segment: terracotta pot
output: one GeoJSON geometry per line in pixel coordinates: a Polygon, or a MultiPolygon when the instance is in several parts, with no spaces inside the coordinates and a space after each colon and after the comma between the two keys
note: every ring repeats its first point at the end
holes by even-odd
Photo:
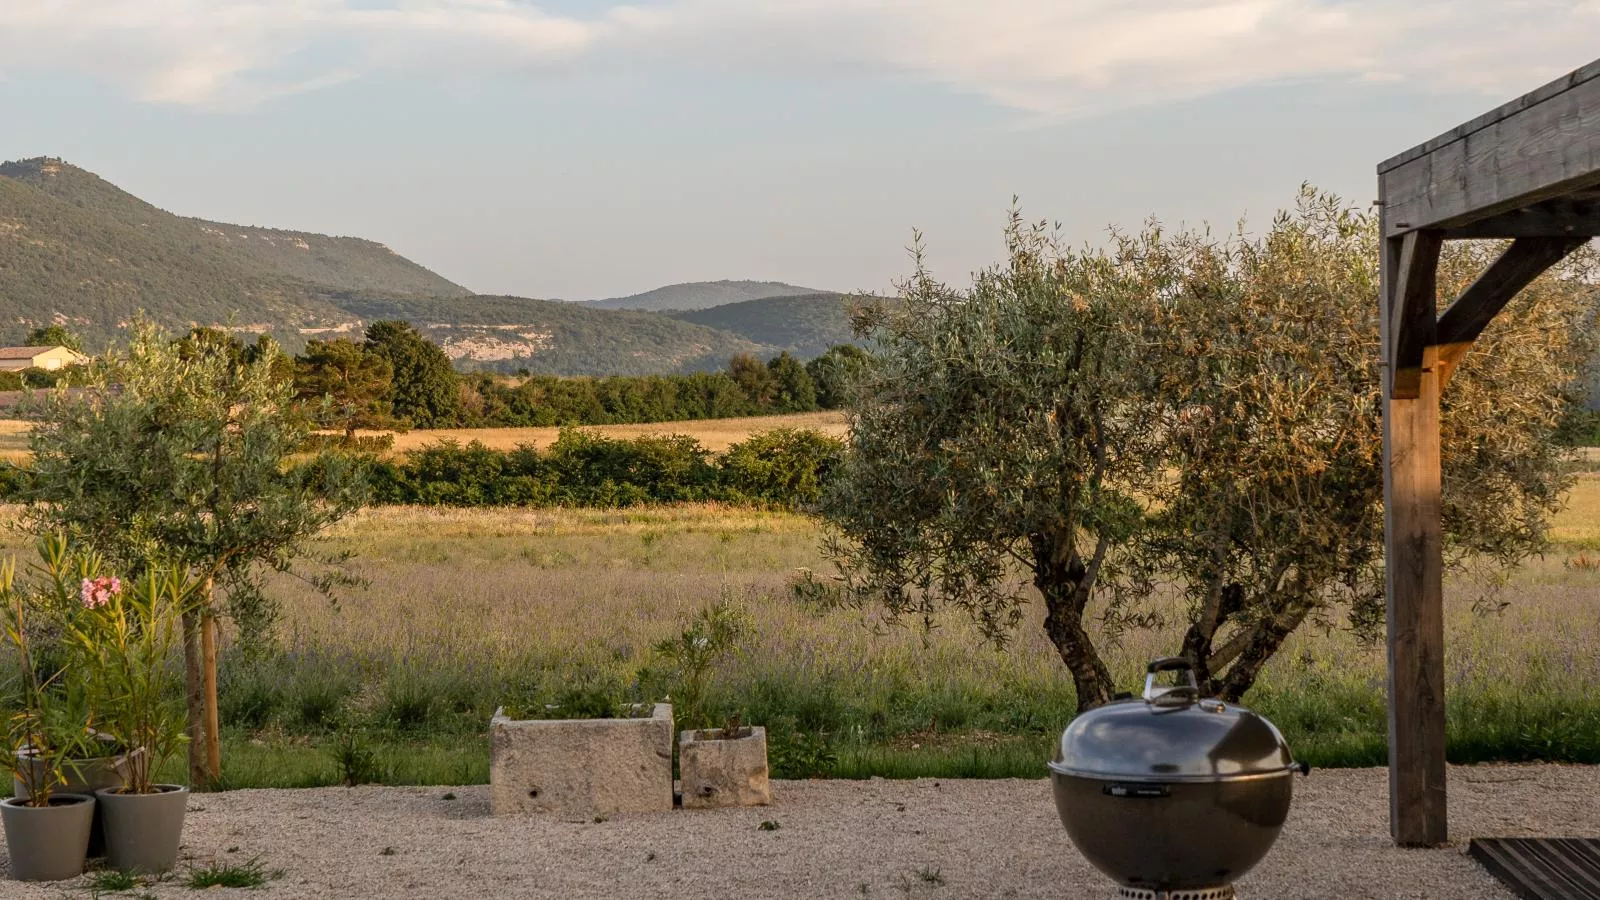
{"type": "Polygon", "coordinates": [[[0,802],[0,820],[4,827],[12,878],[24,881],[53,881],[76,877],[83,872],[95,804],[94,797],[82,794],[54,793],[48,806],[30,807],[24,799],[10,798],[0,802]]]}

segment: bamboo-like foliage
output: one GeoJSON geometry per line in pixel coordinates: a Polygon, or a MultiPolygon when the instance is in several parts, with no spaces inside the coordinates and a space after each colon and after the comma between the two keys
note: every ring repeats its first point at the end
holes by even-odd
{"type": "MultiPolygon", "coordinates": [[[[1153,621],[1156,595],[1176,593],[1186,599],[1190,623],[1179,651],[1192,659],[1207,692],[1237,700],[1287,636],[1304,623],[1344,621],[1370,635],[1382,621],[1383,518],[1377,339],[1377,230],[1374,218],[1309,189],[1259,237],[1164,231],[1154,225],[1101,251],[1070,251],[1014,216],[1007,232],[1009,260],[958,291],[933,282],[921,264],[903,288],[904,308],[861,323],[882,345],[881,364],[860,383],[852,407],[850,453],[823,511],[835,529],[829,545],[856,600],[880,603],[892,615],[927,613],[938,603],[954,603],[1001,639],[1028,598],[1015,575],[1020,566],[1045,602],[1044,627],[1074,678],[1081,709],[1106,701],[1114,690],[1095,642],[1153,621]]],[[[1514,563],[1541,548],[1548,519],[1569,483],[1554,433],[1595,340],[1593,257],[1582,255],[1516,299],[1467,356],[1445,394],[1443,417],[1444,516],[1450,565],[1514,563]]],[[[1441,295],[1447,301],[1488,263],[1498,247],[1451,245],[1441,266],[1441,295]]]]}
{"type": "MultiPolygon", "coordinates": [[[[80,745],[78,741],[60,741],[52,739],[60,729],[63,706],[51,702],[51,688],[61,672],[42,673],[33,652],[34,644],[27,604],[15,585],[15,560],[9,558],[0,562],[0,601],[4,602],[3,638],[14,649],[21,703],[7,718],[7,743],[0,768],[21,784],[28,794],[26,806],[47,807],[57,787],[65,781],[62,765],[80,745]]],[[[88,727],[86,719],[76,723],[75,732],[82,734],[88,727]]]]}

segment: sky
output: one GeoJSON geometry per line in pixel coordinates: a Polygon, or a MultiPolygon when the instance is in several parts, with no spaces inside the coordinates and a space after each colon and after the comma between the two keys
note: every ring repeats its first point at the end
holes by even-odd
{"type": "Polygon", "coordinates": [[[58,155],[169,211],[208,219],[371,238],[477,292],[569,299],[619,296],[681,281],[760,278],[831,290],[884,290],[910,270],[905,248],[920,229],[935,274],[956,284],[1000,257],[1002,228],[1014,197],[1026,219],[1054,221],[1072,243],[1101,243],[1108,226],[1265,224],[1308,181],[1362,206],[1374,199],[1376,163],[1592,60],[1600,48],[1600,0],[645,0],[628,4],[577,0],[0,0],[0,159],[58,155]]]}

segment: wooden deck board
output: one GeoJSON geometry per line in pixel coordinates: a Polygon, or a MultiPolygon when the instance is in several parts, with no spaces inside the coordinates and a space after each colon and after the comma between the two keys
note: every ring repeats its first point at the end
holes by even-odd
{"type": "Polygon", "coordinates": [[[1584,838],[1477,838],[1470,841],[1469,854],[1523,900],[1600,900],[1600,839],[1584,838]]]}

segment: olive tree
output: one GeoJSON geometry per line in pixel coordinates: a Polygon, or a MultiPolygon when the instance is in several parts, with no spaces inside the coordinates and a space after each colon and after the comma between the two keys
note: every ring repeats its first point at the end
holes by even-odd
{"type": "MultiPolygon", "coordinates": [[[[1154,305],[1157,400],[1168,428],[1163,459],[1173,477],[1157,486],[1147,529],[1131,549],[1146,574],[1177,585],[1189,616],[1182,647],[1208,692],[1233,700],[1243,696],[1287,636],[1307,620],[1331,627],[1337,615],[1368,637],[1380,632],[1384,614],[1382,485],[1375,254],[1378,239],[1376,217],[1343,211],[1335,198],[1307,192],[1294,215],[1282,215],[1259,241],[1189,242],[1186,289],[1154,305]]],[[[1524,292],[1473,348],[1443,394],[1441,459],[1447,562],[1455,570],[1474,564],[1509,566],[1542,549],[1549,519],[1571,482],[1556,433],[1583,362],[1594,350],[1590,257],[1586,254],[1524,292]]],[[[1448,300],[1488,266],[1498,245],[1451,245],[1441,262],[1440,294],[1448,300]]]]}
{"type": "MultiPolygon", "coordinates": [[[[1304,623],[1343,620],[1370,636],[1382,620],[1382,482],[1377,360],[1377,223],[1309,190],[1259,238],[1164,232],[1154,226],[1103,251],[1064,252],[1036,229],[1011,228],[1010,261],[959,293],[933,284],[921,270],[906,286],[907,314],[868,324],[882,344],[880,368],[862,384],[852,405],[851,453],[824,507],[837,532],[831,545],[857,598],[881,600],[893,612],[953,602],[990,629],[1016,619],[1025,597],[1003,557],[1016,559],[1044,602],[1044,628],[1074,678],[1080,710],[1108,700],[1113,688],[1089,621],[1106,637],[1183,612],[1181,647],[1207,692],[1235,700],[1248,690],[1285,638],[1304,623]]],[[[1446,390],[1443,417],[1444,520],[1450,566],[1514,563],[1541,548],[1548,519],[1569,484],[1555,433],[1582,360],[1592,351],[1595,295],[1588,256],[1530,288],[1479,341],[1446,390]]],[[[1441,295],[1460,290],[1497,247],[1450,248],[1441,267],[1441,295]]]]}
{"type": "MultiPolygon", "coordinates": [[[[259,599],[262,569],[288,570],[313,535],[357,506],[361,498],[355,470],[331,456],[319,467],[292,469],[288,461],[303,445],[310,425],[293,412],[293,383],[274,372],[274,353],[240,356],[218,342],[171,341],[151,324],[139,323],[126,349],[113,349],[91,364],[83,392],[56,391],[45,396],[36,412],[40,419],[29,440],[33,455],[30,524],[42,531],[61,531],[97,550],[131,575],[153,565],[183,566],[201,587],[184,613],[184,648],[190,724],[190,777],[199,788],[212,785],[220,772],[216,684],[218,588],[225,590],[230,605],[259,599]]],[[[337,572],[311,578],[326,588],[337,572]]]]}
{"type": "Polygon", "coordinates": [[[849,452],[820,508],[834,529],[828,543],[854,597],[879,601],[892,617],[927,617],[944,601],[969,613],[989,637],[1001,641],[1021,619],[1026,597],[1019,589],[1015,567],[1025,572],[1044,602],[1044,628],[1074,680],[1081,706],[1092,706],[1111,698],[1111,677],[1085,626],[1085,612],[1102,579],[1116,580],[1117,554],[1143,520],[1139,498],[1150,493],[1161,470],[1156,455],[1159,433],[1141,387],[1142,347],[1136,323],[1146,298],[1166,290],[1174,273],[1111,256],[1062,254],[1043,227],[1027,227],[1014,215],[1007,231],[1008,261],[978,274],[971,288],[957,291],[932,279],[918,254],[916,274],[901,286],[901,302],[864,308],[857,326],[876,341],[875,364],[859,373],[848,408],[849,452]]]}

